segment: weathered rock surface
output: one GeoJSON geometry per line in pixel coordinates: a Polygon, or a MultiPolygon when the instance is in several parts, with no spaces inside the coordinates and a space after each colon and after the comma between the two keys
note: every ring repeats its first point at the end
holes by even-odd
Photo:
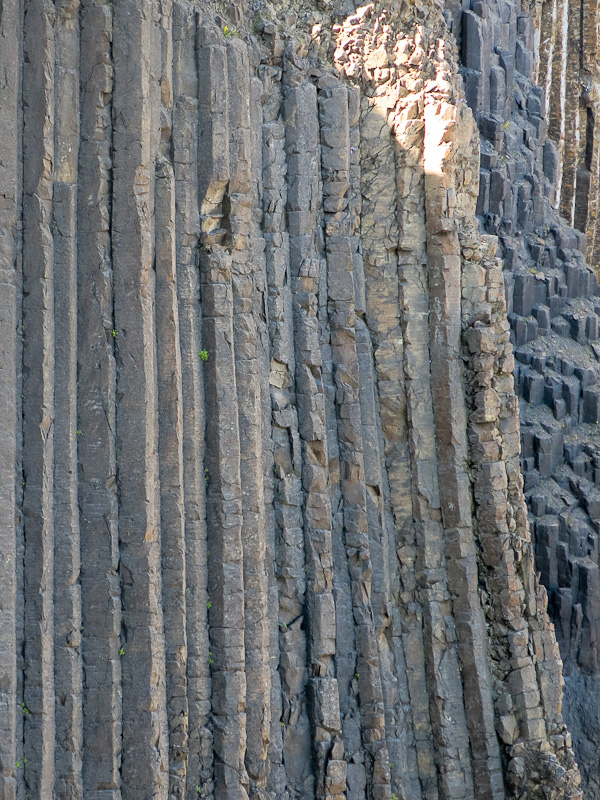
{"type": "Polygon", "coordinates": [[[479,124],[481,136],[480,188],[477,212],[486,231],[499,236],[499,254],[503,257],[508,315],[515,352],[515,386],[521,399],[521,460],[537,567],[549,597],[566,676],[565,717],[569,723],[588,798],[600,797],[598,758],[600,727],[598,628],[600,621],[600,579],[598,571],[598,540],[600,511],[598,438],[600,367],[597,270],[600,241],[597,234],[598,182],[597,8],[596,4],[546,3],[516,6],[501,1],[449,7],[448,21],[460,41],[466,96],[479,124]]]}
{"type": "Polygon", "coordinates": [[[596,685],[600,587],[598,568],[595,429],[600,415],[595,274],[584,264],[584,236],[567,227],[568,221],[594,236],[594,160],[569,172],[575,137],[565,121],[566,91],[547,64],[561,61],[557,15],[496,0],[467,7],[393,0],[356,7],[350,0],[201,2],[161,0],[2,0],[0,15],[0,798],[286,800],[477,800],[581,798],[581,780],[562,713],[562,664],[546,605],[550,591],[571,682],[568,709],[593,797],[595,722],[582,698],[596,685]],[[558,87],[562,100],[550,121],[560,133],[556,146],[546,137],[546,107],[558,87]],[[536,28],[552,28],[550,56],[537,51],[536,28]],[[517,393],[523,397],[521,446],[517,393]]]}

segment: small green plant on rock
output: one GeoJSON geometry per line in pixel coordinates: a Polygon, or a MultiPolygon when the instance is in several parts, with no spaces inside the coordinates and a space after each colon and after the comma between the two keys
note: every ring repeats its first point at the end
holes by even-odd
{"type": "Polygon", "coordinates": [[[239,33],[236,28],[225,25],[224,29],[223,30],[223,34],[225,38],[239,37],[239,33]]]}
{"type": "Polygon", "coordinates": [[[119,655],[122,656],[124,655],[124,651],[125,652],[123,647],[122,646],[119,650],[119,655]]]}
{"type": "Polygon", "coordinates": [[[201,361],[204,362],[208,361],[209,356],[207,350],[203,349],[199,353],[201,361]]]}

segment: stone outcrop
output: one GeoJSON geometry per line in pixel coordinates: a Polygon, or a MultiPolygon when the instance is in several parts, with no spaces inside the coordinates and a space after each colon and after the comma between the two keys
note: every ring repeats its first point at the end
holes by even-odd
{"type": "Polygon", "coordinates": [[[480,188],[477,211],[485,231],[499,236],[499,252],[503,259],[507,306],[515,352],[514,383],[521,400],[521,461],[537,567],[547,592],[566,671],[565,715],[572,731],[588,797],[600,797],[598,778],[599,721],[597,635],[600,612],[600,582],[598,574],[598,425],[599,337],[597,205],[598,182],[597,81],[597,8],[595,4],[543,3],[513,9],[509,4],[491,2],[466,9],[448,6],[446,17],[461,45],[461,66],[467,98],[477,120],[481,135],[480,188]]]}
{"type": "Polygon", "coordinates": [[[1,800],[30,798],[276,800],[480,800],[581,798],[581,780],[562,713],[562,664],[546,601],[551,593],[563,655],[574,671],[568,713],[583,746],[596,729],[576,701],[597,672],[598,582],[594,430],[598,421],[596,276],[584,263],[585,236],[567,227],[570,222],[594,236],[594,167],[572,166],[566,95],[546,131],[546,105],[558,89],[548,63],[561,60],[556,14],[493,0],[466,8],[438,2],[224,2],[153,0],[2,0],[0,14],[0,781],[1,800]],[[535,32],[551,26],[551,35],[544,62],[535,32]]]}

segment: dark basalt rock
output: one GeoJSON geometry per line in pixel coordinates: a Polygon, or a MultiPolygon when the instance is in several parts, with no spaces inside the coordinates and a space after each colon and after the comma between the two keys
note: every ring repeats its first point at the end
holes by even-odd
{"type": "Polygon", "coordinates": [[[213,800],[477,800],[582,798],[580,765],[588,798],[600,796],[597,783],[600,470],[600,397],[596,214],[598,186],[594,122],[595,30],[591,11],[491,0],[464,3],[328,0],[64,0],[2,0],[0,15],[0,799],[213,800]]]}

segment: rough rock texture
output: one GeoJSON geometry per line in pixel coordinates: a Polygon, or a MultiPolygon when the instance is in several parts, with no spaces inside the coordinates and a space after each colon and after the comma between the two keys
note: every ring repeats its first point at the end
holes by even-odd
{"type": "MultiPolygon", "coordinates": [[[[599,329],[593,306],[594,274],[583,265],[583,239],[560,222],[553,203],[573,222],[582,219],[581,180],[567,178],[569,137],[545,144],[544,92],[533,87],[535,25],[549,24],[542,10],[530,16],[506,0],[473,3],[473,9],[391,0],[355,8],[353,2],[172,2],[168,0],[3,0],[0,4],[0,732],[0,799],[287,800],[477,800],[581,798],[581,781],[562,714],[562,664],[533,557],[558,608],[559,632],[576,682],[593,678],[600,602],[595,531],[594,453],[565,446],[565,420],[595,426],[600,408],[595,367],[582,373],[599,329]],[[535,520],[535,547],[531,540],[519,461],[521,455],[535,520]],[[512,337],[518,349],[517,387],[525,400],[521,454],[512,337]],[[540,335],[568,354],[542,364],[540,335]],[[563,445],[573,471],[562,478],[563,445]]],[[[574,730],[593,739],[594,723],[571,701],[574,730]]]]}
{"type": "Polygon", "coordinates": [[[499,252],[503,257],[509,317],[515,349],[515,386],[521,399],[521,462],[535,548],[536,567],[549,594],[566,675],[565,715],[571,730],[588,797],[600,798],[600,666],[598,662],[600,611],[600,577],[598,569],[600,518],[600,451],[598,444],[600,413],[600,329],[597,276],[600,248],[598,232],[598,162],[597,3],[548,2],[517,6],[501,0],[464,6],[450,5],[445,16],[459,42],[466,95],[481,132],[480,188],[477,212],[485,231],[499,236],[499,252]]]}

